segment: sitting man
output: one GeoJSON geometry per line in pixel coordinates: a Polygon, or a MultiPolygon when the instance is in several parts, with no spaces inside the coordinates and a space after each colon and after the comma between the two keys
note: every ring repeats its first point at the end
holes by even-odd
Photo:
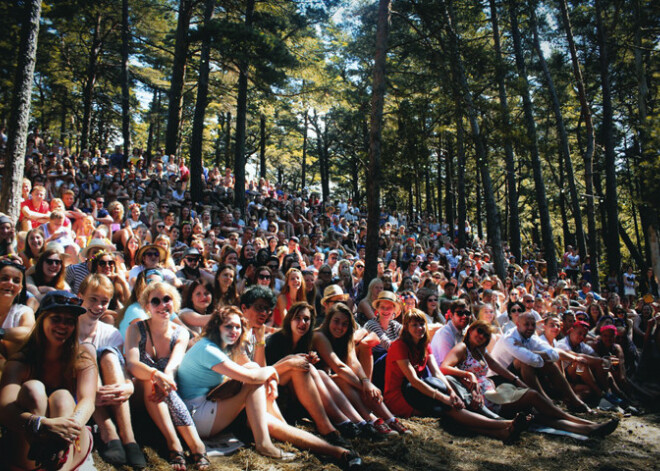
{"type": "Polygon", "coordinates": [[[505,333],[496,344],[491,355],[496,360],[515,374],[520,375],[525,383],[550,399],[541,384],[541,379],[547,379],[553,388],[567,404],[571,411],[586,412],[591,409],[575,394],[558,365],[559,353],[536,335],[536,320],[531,312],[524,312],[519,314],[516,323],[516,328],[505,333]]]}
{"type": "Polygon", "coordinates": [[[465,330],[471,319],[471,314],[464,299],[460,299],[452,302],[450,310],[451,314],[450,321],[435,333],[430,343],[432,351],[438,365],[442,364],[447,354],[454,346],[463,341],[465,330]]]}
{"type": "Polygon", "coordinates": [[[563,361],[566,376],[578,395],[583,398],[603,398],[616,405],[620,404],[621,400],[609,391],[609,368],[612,360],[600,358],[592,348],[584,342],[589,330],[589,324],[583,321],[576,321],[571,328],[567,336],[557,342],[557,348],[570,353],[575,357],[574,361],[563,361]],[[603,369],[607,363],[607,370],[603,369]]]}
{"type": "Polygon", "coordinates": [[[146,459],[135,439],[131,422],[130,409],[128,400],[134,391],[133,383],[126,373],[123,353],[123,337],[115,327],[99,321],[106,311],[114,293],[114,288],[111,280],[103,274],[93,274],[85,278],[80,286],[80,296],[87,311],[78,318],[79,334],[79,343],[88,345],[96,352],[99,370],[99,384],[96,397],[96,406],[93,418],[99,428],[100,439],[99,454],[106,462],[118,466],[129,465],[135,468],[146,468],[146,459]]]}

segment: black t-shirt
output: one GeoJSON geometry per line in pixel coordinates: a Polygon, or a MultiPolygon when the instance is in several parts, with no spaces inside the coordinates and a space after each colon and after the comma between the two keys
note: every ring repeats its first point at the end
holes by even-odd
{"type": "Polygon", "coordinates": [[[272,366],[286,356],[299,353],[309,353],[301,349],[299,345],[294,349],[292,347],[291,340],[288,339],[281,330],[272,334],[266,339],[265,356],[267,365],[272,366]]]}

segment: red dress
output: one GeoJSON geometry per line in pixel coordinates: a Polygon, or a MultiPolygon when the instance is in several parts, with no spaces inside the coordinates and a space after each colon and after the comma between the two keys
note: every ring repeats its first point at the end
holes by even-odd
{"type": "Polygon", "coordinates": [[[399,338],[391,344],[387,354],[385,378],[384,399],[387,406],[394,415],[405,418],[415,415],[421,415],[421,413],[412,407],[405,399],[402,392],[402,386],[407,379],[396,361],[409,359],[418,376],[425,370],[427,363],[428,357],[432,354],[430,344],[427,347],[426,355],[419,364],[415,364],[411,358],[408,346],[399,338]]]}

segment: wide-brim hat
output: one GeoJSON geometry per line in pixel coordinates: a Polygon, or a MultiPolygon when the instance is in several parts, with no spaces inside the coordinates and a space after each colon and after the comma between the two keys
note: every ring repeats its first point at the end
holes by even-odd
{"type": "Polygon", "coordinates": [[[393,303],[398,314],[401,310],[401,305],[397,296],[391,291],[383,290],[379,294],[376,300],[372,301],[372,306],[374,309],[378,309],[379,304],[386,301],[393,303]]]}
{"type": "Polygon", "coordinates": [[[142,264],[142,259],[145,252],[150,249],[154,249],[158,251],[160,255],[160,263],[164,262],[167,258],[167,253],[163,247],[153,244],[150,244],[143,246],[138,250],[136,254],[136,259],[135,257],[137,263],[142,264]]]}
{"type": "Polygon", "coordinates": [[[324,305],[332,298],[341,297],[340,301],[344,301],[348,300],[349,296],[348,294],[344,293],[342,289],[339,285],[334,284],[327,286],[324,290],[322,299],[320,304],[324,305]]]}
{"type": "Polygon", "coordinates": [[[109,252],[113,252],[116,250],[115,246],[108,241],[109,240],[98,238],[94,238],[96,239],[91,239],[87,246],[80,251],[80,256],[86,259],[88,254],[89,250],[94,249],[98,249],[105,250],[109,252]]]}
{"type": "Polygon", "coordinates": [[[528,388],[520,388],[508,383],[503,383],[494,390],[486,391],[484,395],[486,399],[495,404],[509,404],[518,401],[523,395],[527,393],[528,388]]]}

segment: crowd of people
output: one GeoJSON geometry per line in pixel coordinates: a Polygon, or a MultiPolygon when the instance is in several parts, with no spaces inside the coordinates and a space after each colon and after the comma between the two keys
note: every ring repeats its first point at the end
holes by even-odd
{"type": "Polygon", "coordinates": [[[139,151],[125,159],[118,149],[112,155],[84,151],[77,157],[56,145],[48,146],[36,131],[29,138],[19,220],[0,214],[0,398],[1,454],[17,469],[78,469],[94,447],[108,464],[145,468],[148,463],[134,431],[133,416],[147,413],[163,437],[173,470],[210,468],[204,440],[227,431],[250,439],[259,455],[290,462],[296,454],[282,450],[279,441],[329,457],[349,470],[363,465],[351,439],[379,440],[414,434],[405,420],[412,416],[441,417],[468,431],[512,443],[534,423],[593,437],[604,437],[616,430],[619,420],[586,415],[596,407],[638,413],[642,402],[658,397],[660,345],[658,286],[652,270],[637,279],[630,266],[618,286],[617,274],[608,278],[599,294],[592,290],[588,258],[582,261],[574,247],[567,248],[559,280],[547,280],[542,256],[532,244],[521,261],[507,253],[507,277],[501,280],[494,271],[489,247],[468,228],[468,246],[455,247],[456,227],[428,216],[414,219],[382,210],[376,278],[365,284],[366,215],[348,201],[323,202],[314,194],[294,194],[264,179],[248,182],[246,208],[233,207],[233,178],[230,169],[204,168],[203,202],[191,202],[188,167],[174,156],[159,155],[147,163],[139,151]],[[314,433],[292,425],[303,416],[312,420],[314,433]]]}

